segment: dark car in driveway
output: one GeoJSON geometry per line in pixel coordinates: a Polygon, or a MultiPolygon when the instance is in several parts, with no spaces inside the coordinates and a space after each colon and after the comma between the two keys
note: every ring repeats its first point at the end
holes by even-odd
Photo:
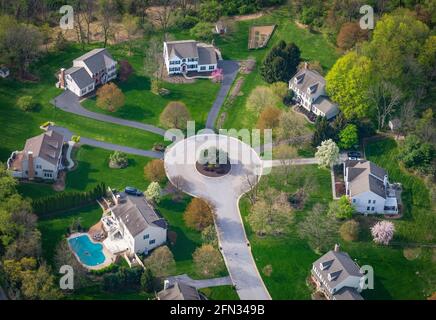
{"type": "Polygon", "coordinates": [[[125,191],[126,194],[137,196],[141,196],[144,194],[141,191],[133,187],[126,187],[124,191],[125,191]]]}
{"type": "Polygon", "coordinates": [[[361,153],[357,151],[350,151],[352,152],[348,152],[347,155],[349,160],[360,160],[361,158],[361,153]]]}

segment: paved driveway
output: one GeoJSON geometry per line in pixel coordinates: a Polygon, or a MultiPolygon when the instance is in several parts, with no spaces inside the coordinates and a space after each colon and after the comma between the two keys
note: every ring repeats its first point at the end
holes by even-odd
{"type": "MultiPolygon", "coordinates": [[[[115,144],[105,142],[97,140],[84,137],[80,137],[80,144],[90,145],[91,146],[108,150],[114,151],[118,151],[130,154],[154,158],[159,158],[159,159],[163,158],[163,153],[149,150],[143,150],[115,144]]],[[[49,129],[53,130],[63,135],[65,140],[68,141],[70,140],[73,134],[69,129],[63,127],[57,126],[50,126],[49,129]]]]}
{"type": "Polygon", "coordinates": [[[239,69],[239,65],[236,61],[228,60],[220,60],[218,63],[218,67],[223,69],[224,77],[220,90],[216,98],[210,111],[209,112],[206,124],[206,128],[213,129],[220,110],[231,87],[233,82],[235,79],[239,69]]]}
{"type": "Polygon", "coordinates": [[[171,284],[177,281],[180,281],[196,288],[199,289],[212,287],[228,285],[232,285],[232,281],[230,277],[224,277],[209,279],[198,280],[194,280],[187,275],[188,274],[182,274],[184,275],[172,276],[168,278],[168,279],[171,284]]]}
{"type": "Polygon", "coordinates": [[[166,151],[165,158],[165,167],[168,178],[174,182],[178,176],[183,177],[183,183],[177,183],[182,190],[191,195],[203,198],[211,202],[215,209],[216,215],[215,223],[217,229],[219,242],[226,265],[233,283],[240,298],[244,300],[264,300],[271,299],[269,294],[257,269],[245,232],[238,205],[240,197],[251,188],[251,184],[246,182],[248,177],[251,183],[256,184],[262,172],[262,163],[256,152],[249,146],[237,139],[213,134],[192,136],[179,142],[166,151]],[[221,149],[226,150],[232,163],[232,169],[228,174],[222,177],[214,178],[204,176],[196,170],[195,163],[201,151],[208,147],[218,143],[221,149]]]}
{"type": "Polygon", "coordinates": [[[77,96],[69,90],[67,90],[50,102],[55,105],[55,106],[67,112],[73,113],[82,116],[101,121],[125,126],[142,130],[164,136],[165,130],[152,125],[150,125],[134,121],[127,120],[94,112],[88,110],[82,107],[77,96]]]}

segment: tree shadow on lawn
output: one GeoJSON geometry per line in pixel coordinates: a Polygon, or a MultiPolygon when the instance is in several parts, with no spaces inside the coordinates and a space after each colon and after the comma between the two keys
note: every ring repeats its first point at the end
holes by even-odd
{"type": "Polygon", "coordinates": [[[134,74],[132,74],[127,81],[123,82],[117,81],[117,84],[124,93],[126,93],[130,91],[135,91],[150,90],[151,88],[151,82],[149,78],[147,77],[134,74]]]}
{"type": "Polygon", "coordinates": [[[392,300],[392,296],[391,295],[387,290],[382,283],[382,280],[386,280],[385,278],[381,277],[374,276],[374,289],[367,289],[362,291],[362,293],[361,293],[365,300],[392,300]]]}
{"type": "Polygon", "coordinates": [[[92,168],[91,164],[87,162],[81,160],[77,161],[76,159],[77,163],[77,169],[68,173],[66,179],[66,189],[74,189],[82,191],[85,191],[91,184],[99,182],[95,179],[89,177],[90,173],[95,173],[99,171],[92,168]]]}

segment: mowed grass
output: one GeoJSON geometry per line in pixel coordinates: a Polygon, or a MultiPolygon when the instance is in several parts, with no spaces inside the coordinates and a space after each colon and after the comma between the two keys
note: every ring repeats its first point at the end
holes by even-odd
{"type": "Polygon", "coordinates": [[[244,21],[240,21],[236,23],[236,31],[228,35],[216,38],[216,44],[220,49],[223,55],[224,59],[244,60],[250,57],[256,58],[256,67],[252,73],[248,75],[244,75],[245,81],[241,88],[241,95],[236,98],[231,106],[223,110],[227,115],[225,122],[223,127],[228,129],[233,128],[239,129],[244,128],[253,128],[256,124],[259,115],[251,111],[246,108],[246,100],[252,90],[256,87],[262,85],[267,85],[260,75],[259,68],[264,58],[271,48],[281,40],[294,43],[300,48],[302,60],[309,61],[314,60],[319,61],[325,71],[329,70],[338,58],[335,48],[328,42],[322,34],[309,32],[308,30],[297,27],[287,8],[280,8],[257,19],[244,21]],[[248,50],[248,37],[250,25],[268,25],[277,23],[277,27],[272,36],[266,48],[255,50],[248,50]]]}
{"type": "Polygon", "coordinates": [[[209,300],[239,300],[239,297],[234,287],[226,285],[227,286],[222,286],[206,288],[200,290],[200,293],[201,292],[207,296],[209,300]]]}
{"type": "Polygon", "coordinates": [[[397,144],[393,139],[385,139],[380,141],[369,143],[366,147],[366,157],[370,160],[387,170],[389,176],[390,182],[398,182],[402,184],[403,190],[402,194],[403,210],[403,218],[395,222],[397,230],[395,237],[398,241],[407,242],[427,242],[434,243],[436,239],[436,215],[435,206],[431,202],[430,192],[423,181],[419,178],[409,173],[399,165],[398,154],[399,152],[397,144]]]}
{"type": "MultiPolygon", "coordinates": [[[[319,203],[327,206],[331,199],[331,184],[329,171],[323,169],[319,169],[315,166],[299,166],[287,185],[280,183],[275,168],[271,175],[262,179],[260,187],[272,186],[289,194],[304,186],[305,177],[309,177],[315,187],[311,192],[308,200],[303,210],[296,212],[296,220],[288,235],[280,237],[258,237],[252,231],[246,219],[250,209],[250,203],[246,197],[241,200],[240,207],[244,220],[246,231],[250,241],[255,261],[265,283],[273,299],[310,299],[311,292],[306,283],[313,263],[319,256],[309,247],[306,241],[299,238],[297,231],[298,225],[312,208],[314,204],[319,203]],[[272,270],[270,276],[263,271],[266,266],[270,266],[272,270]]],[[[363,293],[364,299],[424,299],[432,293],[436,285],[436,249],[423,248],[421,254],[417,259],[410,261],[403,256],[403,247],[397,246],[379,246],[373,243],[369,234],[369,218],[360,217],[362,232],[358,242],[346,242],[338,237],[337,241],[343,250],[349,253],[352,258],[356,260],[359,265],[369,265],[374,269],[375,281],[374,290],[368,290],[363,293]]]]}
{"type": "Polygon", "coordinates": [[[0,147],[0,161],[6,161],[12,151],[22,149],[26,139],[41,133],[39,126],[46,121],[53,121],[58,125],[69,128],[74,134],[103,141],[145,149],[150,149],[155,142],[163,141],[162,137],[145,131],[106,123],[71,114],[54,108],[50,101],[63,92],[55,87],[56,79],[54,75],[61,67],[68,67],[72,64],[72,60],[96,46],[90,46],[83,50],[72,44],[65,52],[51,53],[34,63],[30,71],[41,79],[37,83],[21,82],[11,78],[5,79],[0,79],[0,133],[2,137],[2,143],[0,147]],[[37,111],[25,112],[19,109],[16,105],[18,98],[25,95],[31,95],[39,105],[37,111]]]}

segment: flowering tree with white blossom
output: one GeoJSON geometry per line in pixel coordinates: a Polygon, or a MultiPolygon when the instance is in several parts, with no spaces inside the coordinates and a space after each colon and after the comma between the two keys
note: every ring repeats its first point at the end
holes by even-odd
{"type": "Polygon", "coordinates": [[[388,245],[389,243],[392,239],[395,231],[395,227],[393,223],[388,221],[381,221],[377,223],[371,228],[371,233],[373,237],[374,242],[381,244],[388,245]]]}
{"type": "Polygon", "coordinates": [[[317,152],[315,153],[315,157],[318,161],[319,165],[322,167],[329,167],[339,162],[339,149],[335,142],[331,139],[327,139],[329,140],[322,141],[321,145],[317,147],[317,152]]]}

